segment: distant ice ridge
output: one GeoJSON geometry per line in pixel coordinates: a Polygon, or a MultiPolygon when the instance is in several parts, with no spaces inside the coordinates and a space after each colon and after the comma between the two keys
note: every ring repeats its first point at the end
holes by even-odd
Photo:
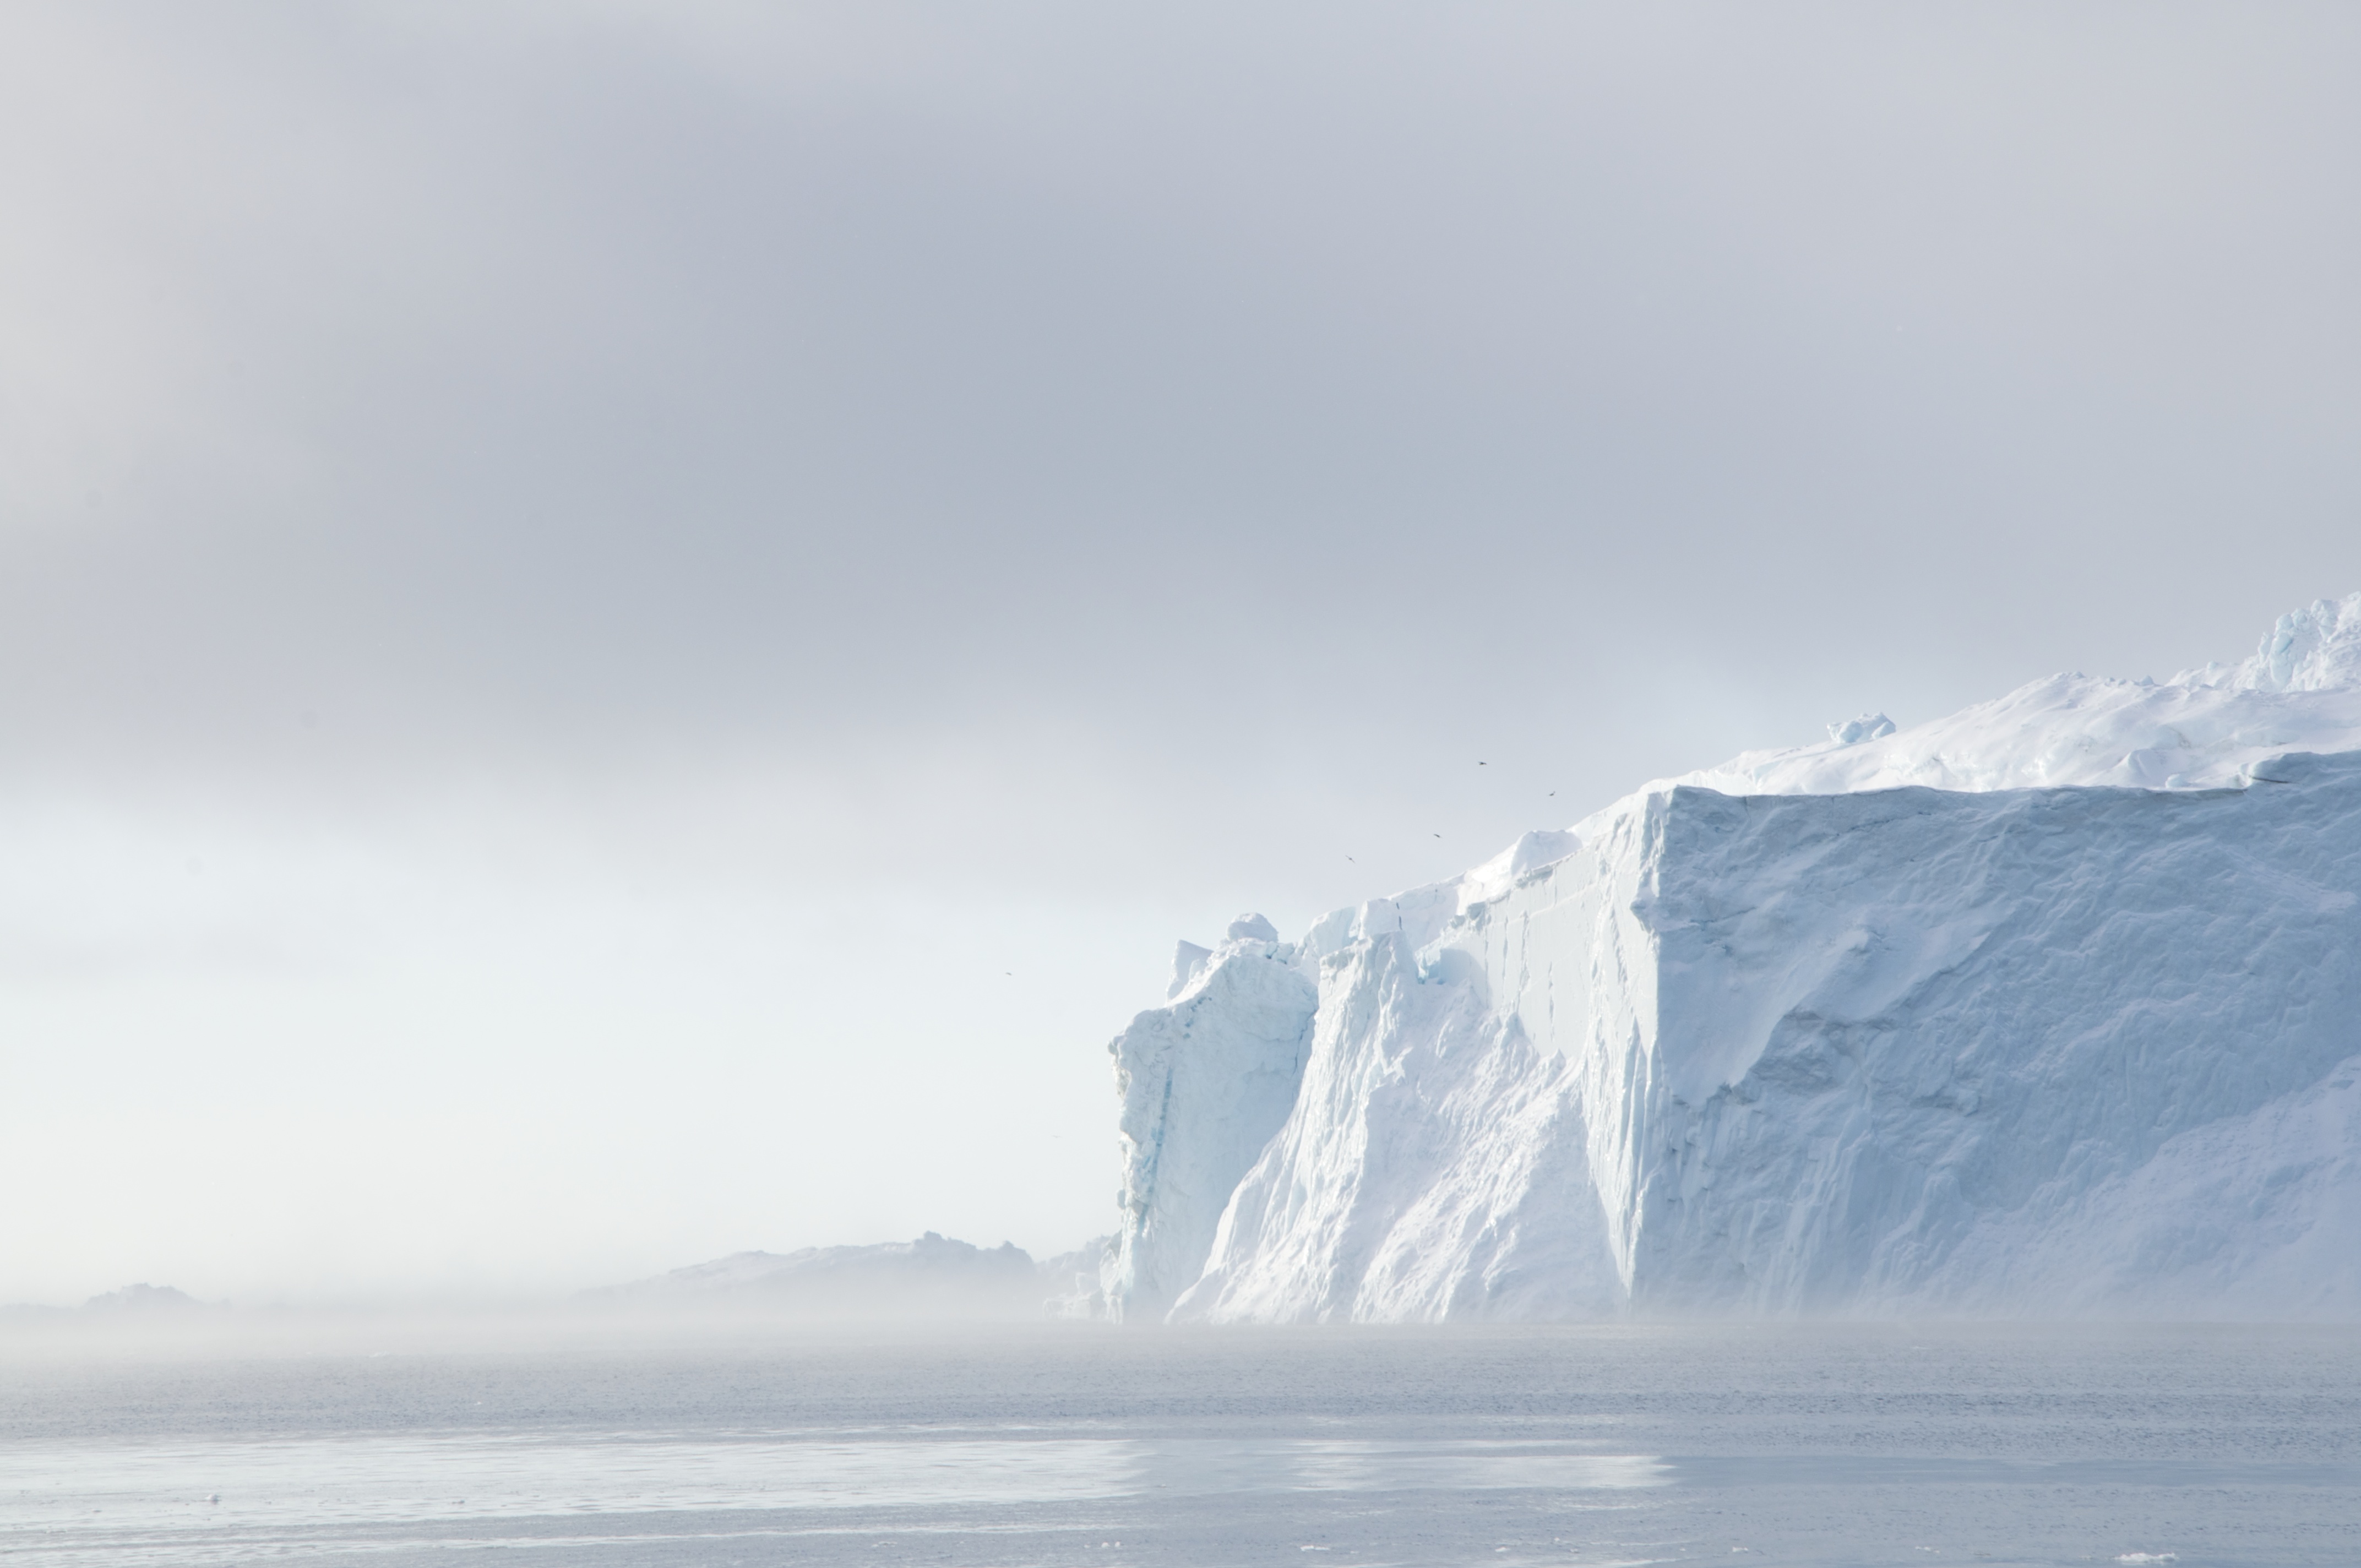
{"type": "Polygon", "coordinates": [[[929,1231],[914,1242],[807,1248],[786,1254],[747,1251],[636,1282],[584,1292],[585,1304],[639,1312],[692,1312],[858,1322],[1021,1321],[1073,1314],[1068,1300],[1092,1293],[1082,1276],[1098,1272],[1105,1242],[1038,1262],[1012,1243],[986,1249],[929,1231]]]}
{"type": "Polygon", "coordinates": [[[175,1287],[138,1282],[87,1299],[79,1309],[22,1303],[0,1306],[0,1324],[62,1321],[93,1317],[148,1319],[221,1309],[222,1303],[203,1303],[175,1287]]]}
{"type": "Polygon", "coordinates": [[[1535,832],[1462,877],[1328,915],[1294,944],[1247,916],[1213,949],[1181,947],[1172,994],[1113,1042],[1126,1145],[1121,1228],[1102,1276],[1103,1310],[1130,1319],[1420,1321],[1664,1313],[1942,1312],[2356,1317],[2361,1301],[2361,594],[2282,616],[2253,659],[2152,683],[2059,675],[1938,721],[1901,729],[1874,713],[1831,726],[1830,740],[1652,784],[1563,832],[1535,832]]]}

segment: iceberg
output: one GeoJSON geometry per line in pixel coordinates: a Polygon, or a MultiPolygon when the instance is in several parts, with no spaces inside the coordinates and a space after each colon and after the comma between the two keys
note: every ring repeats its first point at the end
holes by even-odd
{"type": "Polygon", "coordinates": [[[1038,1262],[1010,1242],[987,1249],[929,1231],[914,1242],[806,1248],[791,1253],[743,1252],[631,1283],[585,1291],[579,1299],[587,1305],[641,1313],[727,1315],[827,1321],[881,1322],[1032,1321],[1067,1314],[1079,1274],[1100,1267],[1104,1242],[1038,1262]]]}
{"type": "Polygon", "coordinates": [[[1830,725],[1828,740],[1652,783],[1564,830],[1533,832],[1462,877],[1328,914],[1294,943],[1250,916],[1211,948],[1182,944],[1170,995],[1113,1041],[1123,1161],[1119,1226],[1100,1277],[1099,1310],[1129,1321],[1286,1321],[1803,1313],[2353,1317],[2361,1302],[2361,593],[2282,616],[2252,659],[2139,682],[2060,674],[1949,718],[1905,729],[1876,713],[1830,725]]]}

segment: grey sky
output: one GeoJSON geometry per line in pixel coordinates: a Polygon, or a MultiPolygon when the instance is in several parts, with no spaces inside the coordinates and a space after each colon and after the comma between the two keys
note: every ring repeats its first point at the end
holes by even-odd
{"type": "Polygon", "coordinates": [[[242,1294],[562,1288],[744,1246],[880,1239],[925,1228],[1059,1248],[1107,1223],[1105,1036],[1154,995],[1170,943],[1256,905],[1280,921],[1449,872],[1637,784],[1874,706],[1908,723],[2064,666],[2140,674],[2243,653],[2279,609],[2361,586],[2360,21],[2348,7],[2027,6],[956,7],[613,5],[12,6],[0,36],[0,1175],[49,1195],[0,1247],[0,1297],[81,1294],[145,1277],[242,1294]]]}

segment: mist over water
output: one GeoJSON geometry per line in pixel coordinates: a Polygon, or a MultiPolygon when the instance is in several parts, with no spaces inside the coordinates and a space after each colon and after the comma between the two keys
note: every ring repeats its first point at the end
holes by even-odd
{"type": "Polygon", "coordinates": [[[1880,1324],[1124,1331],[1083,1323],[878,1333],[671,1326],[531,1340],[550,1324],[382,1321],[369,1333],[291,1333],[276,1345],[28,1354],[20,1336],[6,1347],[0,1526],[15,1560],[65,1568],[145,1563],[448,1563],[494,1550],[589,1565],[760,1563],[1170,1564],[1733,1562],[2275,1564],[2347,1563],[2361,1523],[2361,1346],[2347,1331],[1880,1324]]]}

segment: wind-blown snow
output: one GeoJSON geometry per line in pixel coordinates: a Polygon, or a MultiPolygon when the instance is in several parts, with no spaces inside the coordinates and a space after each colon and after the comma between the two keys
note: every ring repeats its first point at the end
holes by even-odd
{"type": "Polygon", "coordinates": [[[1653,784],[1563,832],[1536,832],[1459,879],[1328,915],[1291,946],[1260,922],[1212,949],[1183,949],[1173,996],[1114,1043],[1125,1102],[1124,1223],[1104,1285],[1114,1314],[1234,1321],[1593,1315],[1628,1311],[1965,1310],[2349,1315],[2361,1307],[2361,595],[2283,617],[2253,659],[2149,683],[2059,675],[1938,722],[1896,730],[1878,714],[1831,727],[1831,740],[1653,784]]]}

